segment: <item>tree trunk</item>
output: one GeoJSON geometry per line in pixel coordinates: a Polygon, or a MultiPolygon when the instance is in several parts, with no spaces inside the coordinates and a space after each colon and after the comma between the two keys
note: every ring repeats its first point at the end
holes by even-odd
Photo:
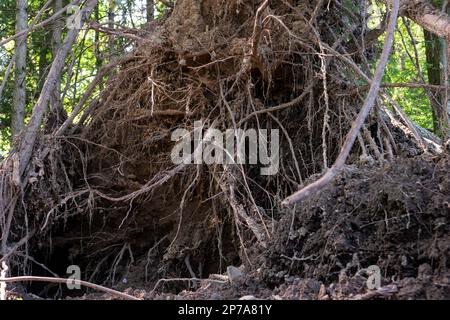
{"type": "MultiPolygon", "coordinates": [[[[80,30],[75,28],[69,30],[64,42],[55,57],[37,103],[34,107],[32,115],[22,138],[19,151],[19,176],[23,175],[32,156],[33,150],[37,135],[41,126],[43,118],[47,110],[52,92],[54,91],[56,84],[61,75],[61,72],[64,66],[65,60],[69,52],[77,38],[80,30]]],[[[80,14],[84,14],[83,19],[88,17],[97,3],[97,0],[89,0],[84,8],[80,11],[80,14]]]]}
{"type": "MultiPolygon", "coordinates": [[[[97,73],[100,72],[103,63],[101,55],[100,40],[100,32],[97,28],[95,31],[95,49],[96,69],[97,73]]],[[[95,20],[97,24],[101,24],[100,23],[99,4],[98,3],[94,10],[95,12],[95,20]]],[[[99,87],[100,91],[104,90],[103,89],[103,84],[101,83],[100,82],[99,87]]]]}
{"type": "MultiPolygon", "coordinates": [[[[15,44],[15,50],[16,54],[15,59],[15,77],[14,100],[12,119],[12,135],[13,137],[20,133],[24,126],[24,118],[26,102],[26,88],[25,84],[26,78],[26,59],[27,53],[26,40],[27,36],[26,34],[16,39],[15,44]]],[[[27,0],[17,0],[16,5],[16,33],[20,32],[27,29],[27,0]]]]}
{"type": "Polygon", "coordinates": [[[154,20],[154,12],[155,8],[154,4],[154,0],[147,0],[146,5],[146,12],[147,22],[150,22],[154,20]]]}
{"type": "MultiPolygon", "coordinates": [[[[426,0],[402,0],[402,14],[407,16],[418,24],[425,29],[431,32],[439,37],[446,38],[446,39],[450,37],[450,17],[446,13],[442,13],[440,9],[436,8],[430,1],[426,0]]],[[[387,0],[387,3],[391,2],[393,0],[387,0]]]]}
{"type": "MultiPolygon", "coordinates": [[[[51,113],[52,113],[50,118],[55,118],[50,120],[57,126],[63,122],[67,117],[67,115],[63,107],[63,104],[61,100],[61,80],[58,76],[55,83],[55,89],[53,90],[50,102],[51,108],[51,113]]],[[[62,34],[63,22],[61,19],[57,19],[53,22],[52,29],[52,56],[55,58],[61,46],[61,38],[62,34]]],[[[55,13],[62,9],[62,0],[53,0],[53,12],[55,13]]]]}
{"type": "MultiPolygon", "coordinates": [[[[428,31],[424,30],[424,36],[426,44],[426,56],[428,80],[429,84],[440,85],[444,83],[444,71],[441,62],[441,55],[443,44],[440,38],[428,31]]],[[[435,134],[441,137],[445,136],[446,132],[446,123],[447,121],[445,103],[445,95],[440,91],[435,91],[431,102],[433,117],[433,125],[435,134]]]]}
{"type": "MultiPolygon", "coordinates": [[[[115,1],[113,0],[109,0],[108,13],[108,29],[113,30],[115,26],[115,1]]],[[[110,60],[111,60],[115,54],[115,44],[114,35],[110,34],[109,37],[109,42],[110,60]]]]}

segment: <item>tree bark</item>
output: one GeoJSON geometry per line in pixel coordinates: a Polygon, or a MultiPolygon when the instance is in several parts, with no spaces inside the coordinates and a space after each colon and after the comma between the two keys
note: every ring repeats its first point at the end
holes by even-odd
{"type": "MultiPolygon", "coordinates": [[[[14,65],[15,56],[13,56],[10,61],[5,72],[5,74],[1,83],[0,88],[0,101],[1,101],[4,88],[5,88],[6,84],[8,81],[9,76],[14,65]]],[[[0,111],[1,112],[2,112],[1,108],[0,111]]]]}
{"type": "MultiPolygon", "coordinates": [[[[425,45],[426,53],[427,71],[429,84],[436,85],[445,84],[444,78],[445,78],[444,74],[445,70],[440,66],[443,66],[441,62],[442,58],[441,54],[444,49],[443,44],[440,38],[426,30],[424,30],[425,45]]],[[[446,124],[447,120],[447,113],[445,100],[445,95],[441,90],[433,92],[433,96],[430,102],[432,107],[433,121],[434,133],[439,136],[442,137],[446,135],[447,128],[446,124]]]]}
{"type": "MultiPolygon", "coordinates": [[[[24,126],[24,120],[26,101],[26,88],[25,84],[26,78],[26,60],[27,52],[26,41],[27,35],[25,34],[22,36],[17,38],[15,42],[15,78],[14,97],[12,119],[12,136],[15,137],[21,132],[24,126]]],[[[27,29],[27,0],[16,0],[16,34],[27,29]]]]}
{"type": "MultiPolygon", "coordinates": [[[[445,39],[450,38],[450,18],[447,14],[442,12],[431,3],[427,0],[402,0],[402,14],[414,21],[428,31],[440,37],[445,39]]],[[[387,2],[393,1],[392,0],[388,0],[387,2]]]]}
{"type": "MultiPolygon", "coordinates": [[[[100,37],[100,32],[97,28],[95,31],[95,49],[96,69],[97,73],[99,73],[101,68],[103,64],[102,55],[101,57],[100,37]]],[[[100,24],[99,4],[97,4],[95,8],[95,20],[97,24],[100,24]]],[[[104,90],[103,89],[103,84],[101,83],[100,82],[99,87],[100,91],[104,90]]]]}
{"type": "MultiPolygon", "coordinates": [[[[61,79],[58,77],[55,84],[55,89],[53,90],[50,102],[52,115],[51,116],[51,122],[58,124],[62,123],[67,117],[67,115],[63,107],[63,104],[61,100],[61,79]]],[[[63,26],[63,21],[60,20],[62,19],[58,19],[53,22],[52,29],[52,56],[55,57],[60,49],[61,45],[62,30],[63,26]]],[[[63,8],[62,0],[53,0],[53,10],[54,14],[63,8]]]]}
{"type": "Polygon", "coordinates": [[[150,22],[154,20],[154,11],[155,9],[154,0],[146,0],[146,12],[147,22],[150,22]]]}
{"type": "MultiPolygon", "coordinates": [[[[450,33],[450,16],[446,13],[445,4],[442,8],[438,8],[429,0],[403,0],[401,3],[401,13],[420,25],[425,31],[427,64],[429,64],[428,71],[429,80],[430,84],[437,84],[441,85],[448,83],[448,70],[447,62],[449,53],[450,33]]],[[[449,130],[450,120],[449,116],[450,110],[448,103],[448,92],[440,93],[435,92],[435,98],[431,101],[433,112],[433,123],[435,134],[441,137],[445,137],[450,134],[449,130]]],[[[393,0],[385,0],[389,4],[393,0]]]]}
{"type": "MultiPolygon", "coordinates": [[[[113,0],[109,0],[108,11],[108,26],[109,30],[113,30],[115,26],[115,1],[113,0]]],[[[115,54],[115,42],[114,35],[110,34],[109,36],[109,40],[110,60],[112,59],[115,54]]]]}

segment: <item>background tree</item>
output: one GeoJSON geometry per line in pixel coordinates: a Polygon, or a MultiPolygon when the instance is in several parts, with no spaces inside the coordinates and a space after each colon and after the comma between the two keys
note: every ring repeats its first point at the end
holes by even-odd
{"type": "Polygon", "coordinates": [[[149,22],[153,21],[155,17],[154,16],[155,7],[154,4],[154,0],[146,0],[146,4],[147,22],[149,22]]]}
{"type": "MultiPolygon", "coordinates": [[[[19,135],[24,126],[24,121],[26,101],[26,72],[27,50],[27,36],[26,34],[15,39],[15,77],[14,104],[13,109],[11,131],[13,136],[19,135]]],[[[17,13],[16,16],[16,25],[15,32],[19,33],[27,29],[27,0],[17,0],[16,9],[17,13]]]]}

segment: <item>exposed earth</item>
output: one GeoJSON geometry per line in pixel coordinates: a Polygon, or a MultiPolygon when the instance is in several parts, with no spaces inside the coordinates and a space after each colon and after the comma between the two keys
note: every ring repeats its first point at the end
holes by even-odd
{"type": "MultiPolygon", "coordinates": [[[[188,268],[201,262],[192,258],[179,273],[180,277],[174,278],[167,277],[165,281],[145,280],[147,274],[155,275],[161,272],[161,263],[155,268],[142,261],[136,261],[124,272],[117,288],[137,297],[148,299],[378,299],[450,299],[450,226],[449,222],[450,206],[450,163],[448,155],[433,157],[420,156],[377,167],[367,165],[347,166],[334,183],[293,210],[286,210],[278,221],[274,221],[275,235],[266,250],[248,245],[246,253],[248,260],[220,275],[211,273],[203,279],[190,279],[188,268]],[[366,267],[377,265],[381,271],[381,288],[369,290],[367,282],[369,275],[366,267]]],[[[203,260],[207,269],[208,257],[216,251],[217,244],[212,241],[198,250],[193,249],[191,255],[203,260]]],[[[114,299],[112,295],[95,293],[80,295],[71,293],[67,299],[114,299]]],[[[164,259],[164,266],[170,265],[173,258],[164,259]]],[[[26,294],[22,297],[35,299],[39,296],[26,294]]]]}

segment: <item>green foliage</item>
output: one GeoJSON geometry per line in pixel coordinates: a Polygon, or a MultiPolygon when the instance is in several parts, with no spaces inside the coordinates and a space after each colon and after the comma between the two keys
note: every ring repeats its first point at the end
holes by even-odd
{"type": "MultiPolygon", "coordinates": [[[[10,117],[11,113],[11,108],[13,96],[12,95],[13,83],[9,80],[6,84],[1,97],[0,104],[0,156],[4,156],[9,148],[10,125],[11,121],[10,117]]],[[[0,39],[4,39],[14,33],[15,0],[2,0],[0,3],[0,39]]],[[[6,47],[4,48],[0,48],[0,85],[3,81],[4,77],[8,65],[12,56],[12,46],[6,47]]],[[[13,79],[11,73],[9,79],[13,79]]]]}
{"type": "MultiPolygon", "coordinates": [[[[399,20],[397,30],[395,36],[393,50],[385,72],[383,82],[388,83],[419,83],[424,80],[428,83],[427,74],[427,68],[425,50],[425,42],[422,28],[413,22],[406,20],[409,26],[411,34],[414,40],[411,39],[404,21],[399,20]],[[417,68],[417,61],[420,68],[417,68]]],[[[396,102],[402,107],[410,118],[422,127],[432,130],[433,126],[432,111],[430,101],[425,89],[421,88],[389,88],[388,91],[396,102]]]]}

